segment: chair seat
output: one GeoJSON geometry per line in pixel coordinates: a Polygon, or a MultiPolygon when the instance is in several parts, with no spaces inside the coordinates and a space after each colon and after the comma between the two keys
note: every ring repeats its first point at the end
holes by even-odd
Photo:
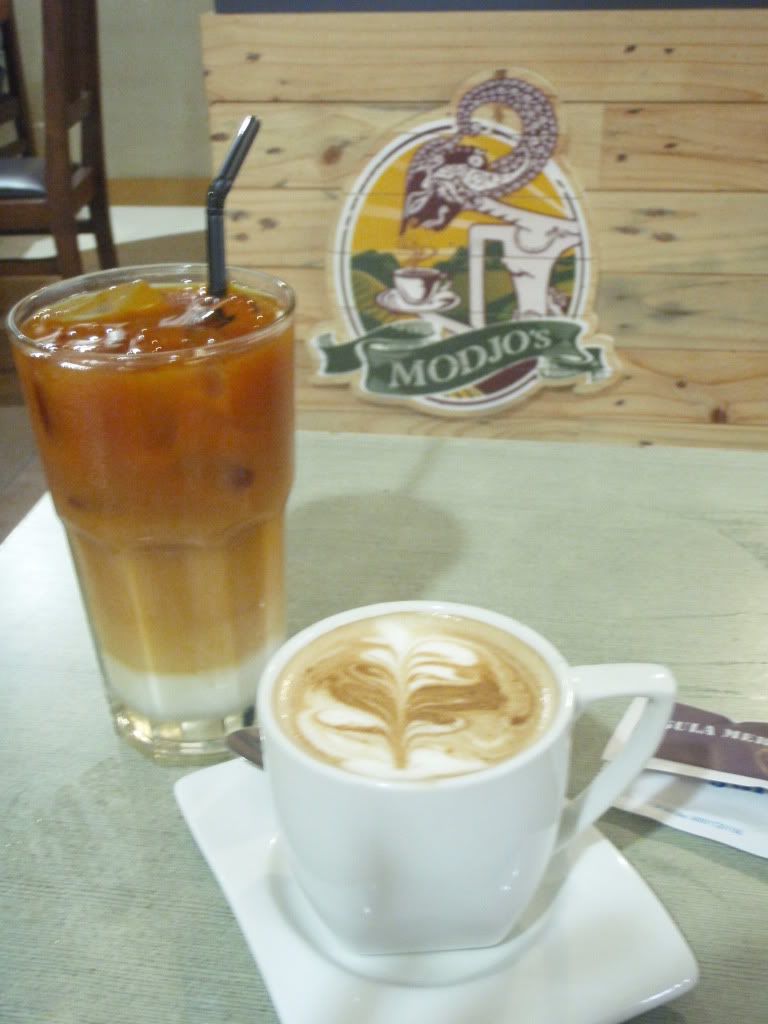
{"type": "Polygon", "coordinates": [[[42,199],[46,198],[45,173],[44,159],[31,157],[12,157],[10,158],[0,158],[0,199],[42,199]]]}

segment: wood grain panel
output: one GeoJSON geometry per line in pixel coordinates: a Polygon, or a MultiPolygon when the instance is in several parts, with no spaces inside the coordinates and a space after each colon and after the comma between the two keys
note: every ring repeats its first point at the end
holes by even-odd
{"type": "Polygon", "coordinates": [[[614,417],[609,420],[570,420],[563,418],[544,420],[502,417],[452,421],[394,408],[381,411],[352,400],[319,403],[318,393],[324,389],[314,388],[311,393],[300,389],[298,393],[299,410],[297,424],[299,429],[325,431],[332,433],[375,433],[391,435],[407,434],[423,436],[571,442],[643,446],[656,445],[755,450],[768,451],[768,428],[694,423],[638,422],[614,417]]]}
{"type": "Polygon", "coordinates": [[[739,59],[754,61],[750,49],[768,45],[768,19],[764,11],[748,10],[729,11],[721,8],[707,11],[675,10],[537,11],[451,13],[409,12],[406,19],[402,13],[355,13],[319,14],[286,12],[278,15],[201,15],[204,49],[211,31],[218,29],[224,39],[260,38],[267,45],[305,45],[308,38],[329,43],[341,52],[372,46],[371,33],[377,33],[379,41],[417,39],[435,47],[497,45],[499,35],[509,32],[513,46],[557,45],[568,40],[575,44],[619,48],[628,38],[633,52],[645,47],[659,53],[667,47],[702,47],[725,53],[732,50],[739,59]]]}
{"type": "MultiPolygon", "coordinates": [[[[768,264],[768,195],[718,193],[594,192],[588,196],[588,210],[602,267],[612,272],[741,274],[751,275],[768,264]]],[[[332,234],[341,207],[339,190],[259,190],[235,189],[231,195],[228,216],[228,245],[231,262],[244,265],[323,266],[325,253],[332,246],[332,234]]]]}
{"type": "MultiPolygon", "coordinates": [[[[382,14],[203,16],[203,45],[214,165],[245,113],[256,112],[264,119],[262,133],[229,204],[228,247],[231,262],[273,268],[296,286],[299,299],[298,327],[301,337],[330,314],[326,280],[342,201],[363,164],[388,138],[448,106],[464,81],[499,68],[525,68],[548,79],[556,92],[574,187],[584,196],[601,273],[595,306],[601,329],[614,336],[625,370],[605,391],[581,397],[566,389],[543,391],[529,401],[496,416],[448,421],[397,407],[365,404],[348,388],[313,386],[308,352],[300,349],[299,422],[304,428],[484,437],[678,444],[768,449],[768,290],[764,286],[768,243],[768,10],[722,10],[428,13],[382,14]]],[[[514,128],[515,115],[501,111],[514,128]]]]}
{"type": "Polygon", "coordinates": [[[697,349],[763,352],[767,350],[766,329],[768,322],[768,293],[764,276],[745,277],[701,274],[697,275],[619,274],[604,271],[599,280],[596,305],[601,328],[614,337],[619,347],[697,349]]]}
{"type": "Polygon", "coordinates": [[[768,18],[763,11],[707,11],[697,18],[687,11],[579,12],[521,12],[427,13],[331,14],[202,16],[207,95],[210,100],[290,100],[393,101],[419,99],[437,102],[450,100],[458,84],[486,67],[531,67],[550,81],[563,100],[763,101],[768,99],[768,18]]]}
{"type": "MultiPolygon", "coordinates": [[[[768,294],[763,277],[746,278],[712,275],[604,274],[600,278],[596,306],[600,329],[613,336],[618,347],[687,350],[762,352],[768,350],[764,333],[768,322],[768,294]]],[[[262,269],[287,279],[297,293],[298,331],[303,339],[321,321],[333,319],[325,271],[320,269],[291,268],[268,265],[262,269]]]]}
{"type": "Polygon", "coordinates": [[[602,160],[597,177],[601,188],[721,190],[727,191],[746,190],[768,191],[768,108],[764,105],[730,104],[698,104],[606,105],[603,119],[602,160]]]}
{"type": "Polygon", "coordinates": [[[589,207],[603,268],[615,271],[753,274],[768,261],[768,195],[716,193],[596,192],[589,196],[589,207]]]}
{"type": "MultiPolygon", "coordinates": [[[[413,122],[449,114],[449,108],[427,103],[227,103],[213,103],[210,108],[210,133],[214,166],[221,162],[231,139],[245,116],[255,111],[262,120],[262,128],[254,145],[253,154],[243,167],[239,181],[242,186],[253,188],[322,188],[347,186],[373,154],[396,133],[406,132],[413,122]]],[[[564,104],[560,125],[561,133],[567,141],[570,165],[578,170],[578,182],[586,187],[598,187],[602,157],[602,132],[603,104],[564,104]]],[[[517,128],[517,117],[504,107],[494,111],[501,123],[517,128]]],[[[483,117],[481,108],[476,115],[483,117]]]]}
{"type": "Polygon", "coordinates": [[[641,442],[656,437],[695,436],[688,428],[718,426],[721,434],[741,445],[748,439],[747,447],[768,448],[768,353],[699,352],[672,350],[623,349],[621,353],[622,370],[614,384],[590,396],[560,389],[543,389],[524,403],[496,415],[464,420],[439,421],[415,411],[361,401],[350,387],[323,386],[313,383],[314,364],[303,346],[299,350],[298,404],[306,420],[316,416],[315,425],[338,423],[332,429],[371,430],[375,432],[412,432],[460,436],[537,437],[551,440],[569,437],[595,438],[596,432],[641,442]]]}
{"type": "MultiPolygon", "coordinates": [[[[576,170],[576,179],[587,189],[726,190],[768,191],[768,110],[763,104],[645,104],[562,103],[559,123],[568,146],[568,164],[576,170]]],[[[217,167],[243,118],[255,110],[262,119],[262,129],[239,180],[245,188],[313,188],[344,187],[381,145],[416,120],[434,115],[437,108],[427,103],[317,103],[216,103],[209,108],[213,165],[217,167]]],[[[516,127],[516,116],[500,107],[501,122],[516,127]]]]}
{"type": "MultiPolygon", "coordinates": [[[[753,323],[744,316],[731,334],[701,338],[695,325],[709,320],[707,302],[734,283],[715,278],[682,277],[672,291],[664,275],[607,276],[596,307],[602,328],[610,332],[629,301],[638,313],[636,329],[617,333],[617,346],[623,370],[611,386],[592,395],[576,395],[567,390],[544,390],[519,407],[491,417],[449,423],[394,406],[381,406],[361,401],[351,388],[313,384],[315,365],[304,343],[312,327],[327,316],[323,271],[302,269],[286,275],[298,293],[298,403],[301,424],[307,428],[441,434],[456,436],[532,437],[543,439],[599,439],[680,444],[707,443],[768,449],[768,351],[761,341],[761,317],[766,309],[752,309],[753,323]]],[[[726,291],[721,319],[726,324],[730,294],[726,291]]]]}

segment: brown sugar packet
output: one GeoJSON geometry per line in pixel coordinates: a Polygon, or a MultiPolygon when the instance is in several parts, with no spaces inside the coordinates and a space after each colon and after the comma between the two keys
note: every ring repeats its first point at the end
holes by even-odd
{"type": "MultiPolygon", "coordinates": [[[[757,856],[768,858],[768,723],[752,722],[737,723],[726,716],[678,702],[674,707],[662,741],[643,772],[613,804],[620,809],[652,819],[672,828],[728,845],[757,856]]],[[[640,700],[631,704],[604,751],[605,758],[614,757],[628,739],[643,708],[640,700]]]]}
{"type": "Polygon", "coordinates": [[[664,738],[656,753],[656,758],[700,767],[764,782],[768,781],[768,723],[754,722],[735,723],[726,716],[712,713],[687,704],[676,704],[664,738]]]}
{"type": "MultiPolygon", "coordinates": [[[[665,736],[646,768],[736,785],[765,786],[768,782],[768,722],[735,722],[726,716],[682,703],[676,703],[666,729],[665,736]]],[[[634,701],[624,716],[606,750],[605,756],[612,757],[631,732],[642,706],[642,701],[634,701]]]]}

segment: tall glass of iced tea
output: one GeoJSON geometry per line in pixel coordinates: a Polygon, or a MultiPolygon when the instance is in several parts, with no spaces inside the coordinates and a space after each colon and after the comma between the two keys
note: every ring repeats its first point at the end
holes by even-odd
{"type": "Polygon", "coordinates": [[[204,761],[225,755],[225,734],[252,719],[257,684],[264,661],[284,637],[283,518],[293,474],[293,293],[285,283],[259,272],[233,269],[227,298],[216,302],[205,295],[206,266],[170,264],[103,271],[54,284],[21,300],[9,315],[16,364],[52,496],[69,540],[117,732],[158,761],[204,761]]]}

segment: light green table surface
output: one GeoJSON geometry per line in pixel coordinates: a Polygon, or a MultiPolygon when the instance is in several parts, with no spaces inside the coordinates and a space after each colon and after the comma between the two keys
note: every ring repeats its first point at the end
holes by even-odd
{"type": "MultiPolygon", "coordinates": [[[[289,510],[288,586],[290,631],[346,606],[399,598],[446,598],[492,607],[526,621],[550,638],[573,663],[634,660],[666,662],[678,676],[681,699],[742,719],[768,720],[768,454],[679,449],[601,447],[518,442],[301,434],[297,478],[289,510]]],[[[171,787],[185,770],[156,767],[113,736],[61,531],[45,498],[0,548],[0,1020],[5,1024],[258,1024],[276,1020],[259,975],[230,911],[177,811],[171,787]]],[[[767,947],[768,861],[613,810],[600,826],[654,888],[685,933],[700,964],[702,977],[695,991],[638,1019],[648,1024],[757,1024],[768,1020],[767,947]]],[[[594,766],[614,718],[609,710],[579,723],[576,783],[594,766]]]]}

